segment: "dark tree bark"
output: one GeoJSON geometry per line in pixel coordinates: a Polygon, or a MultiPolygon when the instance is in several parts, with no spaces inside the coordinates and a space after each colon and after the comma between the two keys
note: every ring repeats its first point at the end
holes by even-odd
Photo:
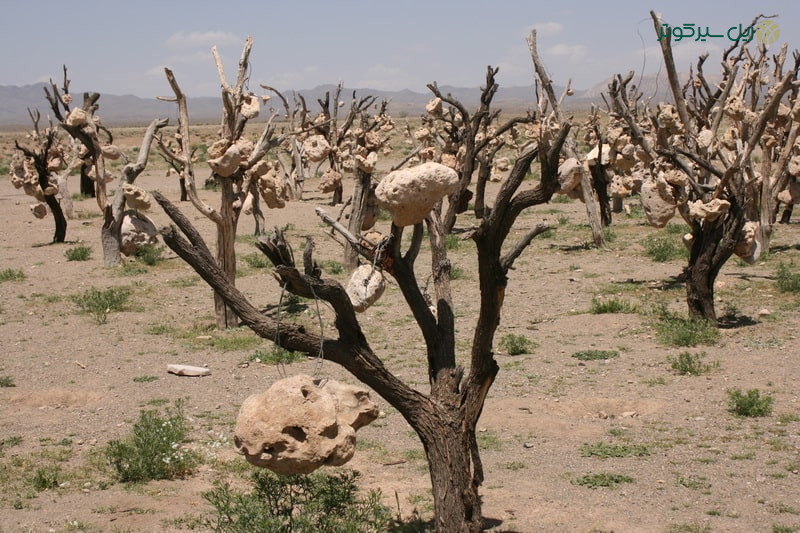
{"type": "Polygon", "coordinates": [[[90,164],[86,163],[81,165],[80,172],[80,194],[85,197],[90,198],[96,198],[95,186],[94,181],[88,176],[89,165],[90,164]]]}

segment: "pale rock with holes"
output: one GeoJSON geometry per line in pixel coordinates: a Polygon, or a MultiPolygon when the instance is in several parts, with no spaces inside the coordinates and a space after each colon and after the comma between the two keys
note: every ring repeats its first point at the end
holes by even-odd
{"type": "Polygon", "coordinates": [[[234,431],[235,448],[252,464],[282,475],[309,474],[323,465],[340,466],[348,462],[355,454],[356,430],[377,419],[378,411],[367,390],[329,380],[322,382],[307,375],[296,375],[276,381],[267,391],[248,397],[241,406],[234,431]]]}
{"type": "Polygon", "coordinates": [[[412,167],[391,172],[382,179],[376,190],[376,195],[381,206],[390,212],[394,224],[401,227],[415,224],[423,221],[437,203],[444,197],[457,191],[459,187],[459,177],[457,172],[451,168],[435,162],[429,162],[412,167]]]}
{"type": "Polygon", "coordinates": [[[733,253],[749,264],[754,264],[760,256],[762,250],[762,246],[757,237],[760,230],[760,223],[753,221],[746,221],[740,233],[733,253]]]}
{"type": "Polygon", "coordinates": [[[382,295],[385,289],[386,284],[382,273],[380,269],[370,264],[360,265],[353,273],[346,288],[346,292],[356,312],[363,312],[375,303],[382,295]]]}
{"type": "Polygon", "coordinates": [[[303,142],[302,147],[304,155],[312,162],[321,162],[328,156],[331,150],[331,147],[326,138],[321,135],[312,135],[303,142]]]}
{"type": "Polygon", "coordinates": [[[149,193],[144,189],[132,184],[125,183],[122,187],[122,191],[126,199],[126,203],[130,208],[138,211],[141,210],[148,210],[151,206],[151,198],[149,193]]]}
{"type": "Polygon", "coordinates": [[[120,232],[120,252],[127,256],[133,256],[142,245],[157,243],[157,238],[158,232],[154,223],[148,217],[133,210],[126,210],[123,216],[120,232]]]}

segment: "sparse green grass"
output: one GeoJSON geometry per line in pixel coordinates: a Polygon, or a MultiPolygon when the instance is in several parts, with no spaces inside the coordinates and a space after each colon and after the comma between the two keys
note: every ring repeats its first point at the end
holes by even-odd
{"type": "Polygon", "coordinates": [[[778,289],[782,292],[792,292],[796,293],[800,292],[800,273],[795,272],[794,263],[785,263],[781,262],[778,267],[776,274],[776,282],[778,289]]]}
{"type": "Polygon", "coordinates": [[[665,262],[680,258],[684,258],[688,257],[688,252],[682,243],[671,237],[660,235],[652,235],[644,239],[641,243],[644,248],[646,255],[655,262],[665,262]]]}
{"type": "Polygon", "coordinates": [[[607,359],[614,358],[619,356],[619,352],[615,350],[603,350],[591,349],[576,352],[572,354],[572,357],[582,361],[607,360],[607,359]]]}
{"type": "Polygon", "coordinates": [[[631,483],[635,480],[631,477],[626,475],[611,473],[597,473],[593,474],[588,474],[573,480],[574,484],[587,487],[592,489],[603,488],[611,488],[623,483],[631,483]]]}
{"type": "Polygon", "coordinates": [[[503,447],[503,443],[500,437],[493,431],[488,430],[486,431],[480,431],[476,433],[476,440],[480,449],[485,450],[500,451],[503,447]]]}
{"type": "Polygon", "coordinates": [[[234,351],[255,349],[263,340],[250,330],[242,327],[225,330],[217,330],[212,326],[196,326],[188,330],[184,331],[179,334],[180,337],[187,340],[192,346],[206,346],[221,351],[234,351]]]}
{"type": "Polygon", "coordinates": [[[636,306],[627,300],[615,297],[606,298],[604,299],[594,297],[591,304],[590,313],[595,314],[622,313],[633,313],[637,312],[636,306]]]}
{"type": "Polygon", "coordinates": [[[763,394],[757,389],[751,389],[744,393],[739,389],[728,390],[728,410],[739,417],[760,417],[769,416],[772,412],[774,402],[774,398],[767,394],[763,394]]]}
{"type": "Polygon", "coordinates": [[[464,271],[461,267],[451,264],[449,271],[449,280],[456,280],[464,278],[464,271]]]}
{"type": "Polygon", "coordinates": [[[162,335],[171,333],[175,330],[171,325],[160,323],[162,324],[156,324],[148,328],[145,332],[150,335],[162,335]]]}
{"type": "Polygon", "coordinates": [[[98,325],[106,323],[108,313],[115,311],[120,311],[124,309],[127,303],[131,293],[130,289],[123,287],[114,287],[104,290],[95,288],[91,288],[84,292],[71,297],[72,302],[78,307],[80,311],[92,315],[98,325]]]}
{"type": "Polygon", "coordinates": [[[15,387],[15,381],[13,377],[11,376],[0,376],[0,388],[6,388],[15,387]]]}
{"type": "Polygon", "coordinates": [[[138,376],[133,378],[133,382],[140,383],[146,383],[155,381],[159,379],[157,376],[147,375],[143,376],[138,376]]]}
{"type": "Polygon", "coordinates": [[[707,490],[711,487],[711,483],[709,482],[707,478],[700,476],[691,476],[685,477],[679,476],[677,479],[677,484],[684,487],[695,490],[707,490]]]}
{"type": "Polygon", "coordinates": [[[229,533],[249,533],[255,531],[311,532],[315,531],[376,533],[393,530],[397,524],[392,518],[391,510],[382,505],[380,491],[370,491],[364,496],[360,496],[356,482],[358,473],[350,471],[329,474],[317,473],[306,476],[280,476],[264,470],[253,472],[249,492],[243,492],[221,482],[216,482],[213,489],[202,494],[216,512],[204,524],[208,529],[229,533]]]}
{"type": "Polygon", "coordinates": [[[712,322],[700,319],[684,318],[664,311],[653,324],[659,341],[664,344],[673,346],[688,347],[699,345],[715,345],[720,335],[717,328],[712,322]]]}
{"type": "Polygon", "coordinates": [[[256,252],[241,256],[242,260],[251,268],[255,268],[258,269],[271,267],[272,265],[267,256],[260,252],[256,252]]]}
{"type": "Polygon", "coordinates": [[[306,355],[300,352],[285,349],[278,346],[274,346],[270,349],[258,349],[247,358],[246,362],[252,362],[268,364],[290,364],[296,362],[301,361],[306,359],[306,355]]]}
{"type": "Polygon", "coordinates": [[[38,492],[40,492],[57,488],[59,484],[59,478],[61,471],[57,465],[47,465],[36,469],[30,481],[34,489],[38,492]]]}
{"type": "Polygon", "coordinates": [[[24,281],[26,278],[25,272],[20,269],[16,269],[8,268],[6,269],[0,270],[0,282],[11,281],[24,281]]]}
{"type": "Polygon", "coordinates": [[[64,254],[68,262],[69,261],[86,261],[90,259],[92,250],[90,246],[77,246],[72,248],[67,249],[64,254]]]}
{"type": "Polygon", "coordinates": [[[645,445],[615,444],[612,443],[600,442],[593,444],[583,444],[580,449],[581,457],[588,457],[615,458],[630,457],[641,457],[650,455],[650,449],[645,445]]]}
{"type": "Polygon", "coordinates": [[[445,235],[445,244],[447,250],[456,250],[460,248],[462,242],[460,237],[455,234],[449,233],[445,235]]]}
{"type": "Polygon", "coordinates": [[[536,343],[532,341],[523,335],[507,334],[500,339],[500,346],[507,354],[512,356],[514,355],[527,354],[532,352],[536,348],[536,343]]]}
{"type": "Polygon", "coordinates": [[[153,244],[143,244],[138,247],[134,255],[137,261],[149,266],[154,266],[164,260],[162,256],[165,249],[164,247],[153,244]]]}
{"type": "Polygon", "coordinates": [[[773,524],[772,529],[772,533],[794,533],[798,531],[798,528],[786,525],[777,524],[773,524]]]}
{"type": "Polygon", "coordinates": [[[681,352],[677,357],[667,356],[667,360],[670,364],[672,369],[679,375],[686,375],[697,376],[705,374],[718,367],[720,362],[706,363],[702,360],[707,356],[704,352],[700,354],[694,354],[688,352],[681,352]]]}
{"type": "Polygon", "coordinates": [[[327,260],[322,263],[322,268],[329,273],[333,275],[337,275],[341,274],[344,270],[343,266],[340,262],[331,260],[327,260]]]}
{"type": "Polygon", "coordinates": [[[711,533],[711,526],[707,524],[691,523],[685,523],[683,524],[673,524],[668,527],[666,531],[668,533],[711,533]]]}
{"type": "Polygon", "coordinates": [[[182,406],[179,401],[173,410],[164,417],[154,410],[141,410],[139,420],[134,423],[131,434],[125,440],[112,440],[104,450],[104,454],[122,482],[135,482],[183,477],[199,462],[196,454],[181,447],[189,432],[189,424],[182,412],[182,406]]]}

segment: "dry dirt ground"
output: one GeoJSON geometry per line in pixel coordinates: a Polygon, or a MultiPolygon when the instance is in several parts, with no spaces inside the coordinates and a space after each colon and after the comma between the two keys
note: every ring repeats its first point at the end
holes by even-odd
{"type": "MultiPolygon", "coordinates": [[[[731,259],[718,277],[718,310],[736,318],[711,346],[676,347],[659,338],[655,317],[645,311],[663,305],[685,316],[684,287],[675,281],[685,259],[657,263],[646,256],[642,241],[652,234],[679,242],[679,221],[662,231],[645,226],[640,210],[616,217],[605,249],[585,245],[591,236],[582,204],[558,202],[529,209],[519,221],[517,235],[543,219],[552,223],[553,233],[536,239],[512,271],[496,345],[500,372],[479,425],[486,480],[481,489],[488,525],[495,531],[614,531],[618,532],[701,531],[800,531],[800,414],[798,321],[800,294],[779,292],[774,278],[780,262],[800,265],[800,229],[796,223],[776,229],[773,251],[753,267],[731,259]],[[728,410],[728,392],[757,389],[775,399],[771,417],[739,418],[728,410]],[[684,352],[700,356],[714,368],[702,376],[678,375],[668,361],[684,352]],[[638,306],[638,312],[591,314],[592,299],[624,301],[638,306]],[[603,473],[628,476],[628,483],[593,489],[578,482],[583,476],[603,473]],[[535,342],[529,353],[508,356],[498,341],[511,333],[535,342]],[[589,349],[616,351],[609,360],[581,361],[572,355],[589,349]],[[640,456],[604,458],[587,453],[609,448],[619,450],[640,450],[640,456]]],[[[225,333],[206,329],[213,324],[211,292],[198,276],[174,254],[153,267],[103,268],[99,239],[101,222],[93,199],[76,201],[77,219],[69,221],[68,243],[51,246],[52,220],[35,220],[28,210],[29,199],[3,176],[0,180],[0,269],[22,270],[25,280],[0,282],[0,377],[0,531],[173,531],[195,526],[210,507],[201,495],[217,480],[242,478],[247,470],[233,451],[231,434],[238,407],[247,395],[264,390],[280,376],[281,368],[248,361],[256,350],[272,346],[244,329],[225,333]],[[126,437],[142,409],[161,408],[183,398],[192,429],[188,446],[202,454],[202,464],[185,479],[128,485],[116,481],[101,452],[109,440],[126,437]],[[131,303],[101,325],[77,309],[70,296],[111,286],[131,289],[131,303]],[[169,363],[207,364],[213,374],[200,379],[166,374],[169,363]],[[58,472],[59,487],[37,492],[33,478],[38,467],[58,472]],[[81,245],[93,248],[90,261],[66,261],[65,250],[81,245]]],[[[384,416],[359,432],[358,453],[347,466],[360,472],[360,486],[380,489],[387,504],[406,518],[415,510],[431,516],[430,484],[421,446],[399,414],[375,396],[384,416]]],[[[424,391],[427,385],[423,340],[397,288],[390,285],[380,302],[359,317],[368,339],[390,369],[424,391]]],[[[268,225],[289,225],[290,241],[299,249],[306,234],[317,242],[316,258],[330,275],[346,282],[348,273],[330,274],[343,255],[314,215],[314,206],[328,204],[311,180],[305,201],[268,213],[268,225]]],[[[460,275],[453,281],[459,353],[467,354],[478,301],[473,243],[464,240],[449,250],[460,275]]],[[[277,303],[281,291],[267,269],[251,267],[244,258],[252,253],[252,220],[243,217],[240,225],[238,286],[260,308],[277,303]]],[[[308,360],[285,366],[285,373],[308,373],[348,382],[354,381],[336,365],[308,360]]],[[[177,182],[155,166],[136,183],[178,199],[177,182]]],[[[186,202],[181,207],[211,239],[211,225],[186,202]]],[[[307,310],[285,318],[317,324],[312,301],[307,310]]],[[[426,255],[417,262],[421,284],[427,277],[426,255]]],[[[154,208],[149,215],[160,225],[166,223],[165,214],[154,208]]],[[[475,221],[464,215],[457,226],[465,229],[475,221]]],[[[216,206],[214,192],[202,192],[216,206]]]]}

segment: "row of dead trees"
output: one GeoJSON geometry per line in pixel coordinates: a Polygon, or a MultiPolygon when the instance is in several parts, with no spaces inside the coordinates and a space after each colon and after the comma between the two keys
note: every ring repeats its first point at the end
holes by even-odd
{"type": "MultiPolygon", "coordinates": [[[[700,58],[685,84],[680,81],[668,37],[660,41],[673,99],[671,104],[648,105],[632,83],[633,75],[615,76],[609,85],[605,110],[594,109],[584,129],[590,152],[580,155],[573,119],[562,110],[570,86],[558,97],[537,51],[535,29],[528,39],[538,92],[533,108],[526,116],[507,118],[492,104],[498,88],[496,68],[488,67],[478,106],[473,111],[432,83],[429,88],[433,95],[420,129],[407,132],[414,147],[402,163],[436,161],[458,172],[458,187],[421,222],[412,225],[410,242],[403,248],[405,227],[392,224],[388,234],[371,240],[362,235],[376,219],[376,165],[387,154],[394,125],[386,104],[371,97],[342,99],[342,86],[318,102],[320,110],[313,114],[300,94],[291,101],[270,86],[261,86],[280,100],[282,112],[272,110],[258,139],[249,140],[244,127],[259,115],[269,95],[257,96],[249,89],[251,38],[246,41],[233,85],[228,83],[220,56],[213,50],[222,89],[223,110],[219,138],[209,149],[211,177],[220,187],[220,207],[209,206],[198,194],[188,103],[173,71],[165,70],[178,112],[178,125],[171,139],[164,138],[165,120],[155,120],[147,130],[136,162],[128,162],[116,178],[131,194],[116,194],[110,202],[105,187],[112,180],[104,160],[114,153],[112,136],[94,115],[99,95],[87,94],[81,107],[72,107],[66,71],[61,91],[53,84],[47,96],[58,125],[39,130],[39,115],[34,115],[33,147],[20,145],[19,180],[46,203],[56,220],[55,242],[63,242],[66,229],[62,206],[69,210],[66,177],[75,168],[85,168],[104,218],[102,236],[106,265],[119,261],[119,226],[128,201],[141,197],[130,187],[145,167],[152,142],[185,182],[189,202],[216,225],[215,253],[179,209],[160,193],[152,194],[175,225],[160,230],[165,243],[199,273],[214,291],[217,322],[220,328],[243,324],[283,347],[337,362],[396,408],[419,435],[427,454],[433,490],[437,531],[479,531],[483,527],[479,489],[484,477],[475,431],[487,394],[499,372],[492,348],[513,263],[546,225],[531,226],[511,247],[503,247],[522,210],[548,202],[559,192],[583,200],[597,246],[603,243],[602,224],[611,224],[611,190],[619,198],[640,190],[648,220],[661,227],[677,212],[692,229],[685,239],[692,251],[684,273],[690,315],[714,321],[714,279],[734,252],[752,260],[768,247],[780,200],[791,205],[800,167],[797,139],[800,109],[797,97],[800,56],[788,58],[785,46],[776,56],[736,41],[722,56],[723,78],[717,85],[710,83],[702,70],[707,57],[700,58]],[[343,202],[343,175],[352,173],[354,184],[347,226],[323,216],[343,238],[349,267],[365,260],[395,280],[424,338],[430,388],[425,394],[396,378],[369,344],[345,290],[337,281],[323,278],[308,246],[299,266],[281,232],[259,243],[273,264],[281,288],[299,296],[325,300],[335,312],[334,334],[321,336],[292,324],[283,324],[257,310],[235,287],[235,239],[240,214],[250,204],[260,232],[267,225],[259,201],[273,208],[302,197],[305,180],[325,167],[322,181],[334,204],[343,202]],[[457,230],[458,217],[471,203],[476,222],[464,234],[475,243],[481,299],[467,368],[456,363],[455,329],[445,235],[457,230]],[[496,196],[487,195],[487,183],[495,177],[502,153],[513,153],[513,163],[502,173],[496,196]],[[426,225],[432,255],[424,276],[416,270],[426,225]],[[429,277],[434,285],[432,300],[417,281],[429,277]],[[533,164],[538,166],[539,181],[525,181],[533,164]],[[275,120],[281,113],[286,120],[279,126],[275,120]],[[58,142],[61,130],[70,141],[58,142]]],[[[662,21],[651,12],[657,36],[662,21]]]]}

